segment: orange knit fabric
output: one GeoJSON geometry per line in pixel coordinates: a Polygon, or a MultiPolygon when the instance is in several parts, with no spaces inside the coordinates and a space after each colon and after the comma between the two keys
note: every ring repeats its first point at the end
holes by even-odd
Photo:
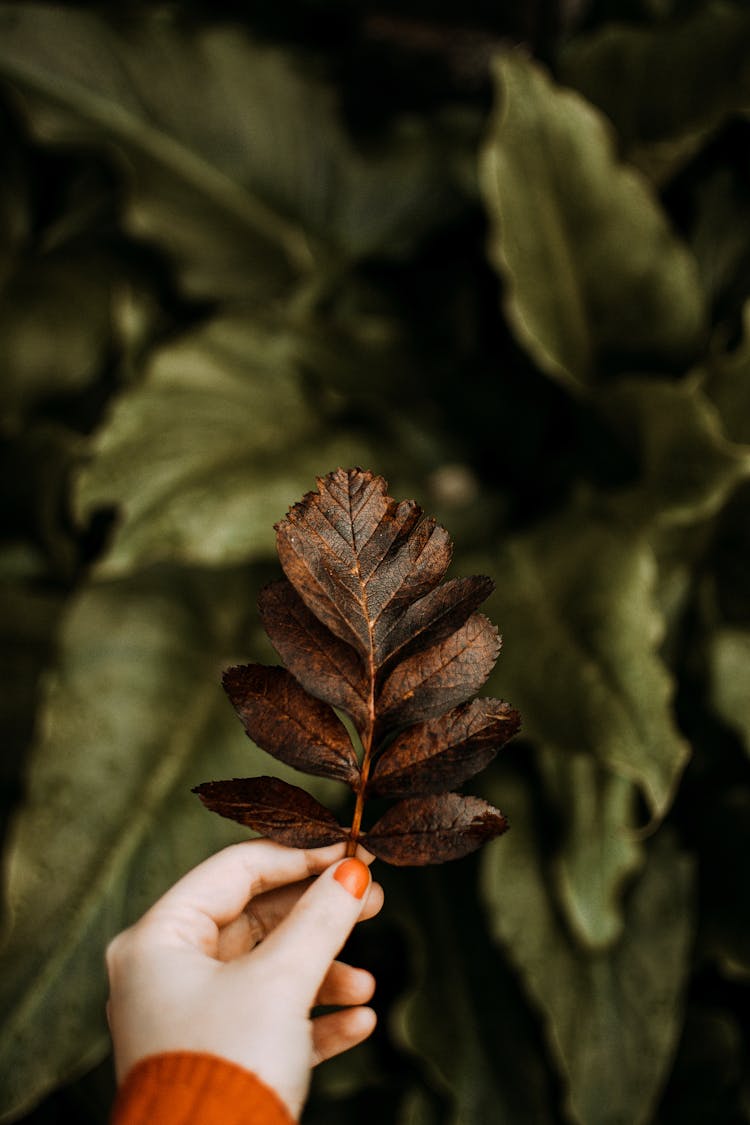
{"type": "Polygon", "coordinates": [[[195,1052],[171,1052],[145,1058],[135,1065],[127,1075],[118,1092],[111,1119],[111,1125],[293,1125],[294,1119],[276,1094],[249,1071],[222,1058],[195,1052]]]}

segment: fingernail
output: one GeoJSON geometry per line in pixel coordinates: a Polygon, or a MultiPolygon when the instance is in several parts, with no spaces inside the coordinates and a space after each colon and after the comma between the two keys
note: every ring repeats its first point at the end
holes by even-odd
{"type": "Polygon", "coordinates": [[[362,862],[354,857],[343,861],[336,870],[333,877],[356,899],[361,899],[368,888],[370,880],[369,868],[362,862]]]}

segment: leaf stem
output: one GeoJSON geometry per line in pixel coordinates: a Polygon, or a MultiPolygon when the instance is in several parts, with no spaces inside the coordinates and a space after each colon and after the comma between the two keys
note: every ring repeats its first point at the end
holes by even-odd
{"type": "Polygon", "coordinates": [[[375,728],[375,671],[374,664],[371,657],[369,669],[369,684],[368,717],[366,727],[360,734],[364,752],[360,774],[360,783],[357,791],[355,807],[346,850],[346,855],[350,857],[355,855],[359,839],[367,785],[370,770],[375,728]]]}

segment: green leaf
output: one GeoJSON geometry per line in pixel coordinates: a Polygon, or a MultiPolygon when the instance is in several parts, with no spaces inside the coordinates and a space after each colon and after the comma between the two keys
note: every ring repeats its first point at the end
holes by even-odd
{"type": "Polygon", "coordinates": [[[636,789],[631,781],[603,769],[594,758],[581,754],[565,755],[550,750],[539,755],[539,764],[547,796],[554,804],[562,836],[553,864],[556,889],[571,933],[583,947],[597,951],[607,948],[620,938],[624,923],[621,899],[624,887],[643,862],[643,849],[636,835],[636,789]]]}
{"type": "Polygon", "coordinates": [[[497,622],[504,640],[503,653],[486,690],[511,701],[522,714],[524,734],[550,751],[585,752],[598,759],[607,770],[635,782],[655,819],[665,815],[690,752],[676,727],[672,712],[673,683],[658,654],[665,627],[654,598],[657,567],[650,547],[642,537],[600,517],[594,506],[581,501],[523,534],[507,540],[494,561],[483,563],[496,582],[496,590],[487,603],[487,614],[497,622]]]}
{"type": "Polygon", "coordinates": [[[688,205],[694,217],[691,224],[690,243],[698,265],[704,290],[720,326],[716,336],[726,331],[722,322],[729,322],[730,332],[734,330],[735,317],[747,300],[750,265],[750,200],[742,170],[721,164],[696,179],[688,205]]]}
{"type": "Polygon", "coordinates": [[[0,838],[4,832],[10,804],[20,797],[21,772],[27,750],[32,738],[40,677],[54,656],[54,639],[63,601],[59,593],[37,588],[32,582],[0,579],[0,682],[4,686],[0,698],[0,728],[3,732],[0,762],[0,838]]]}
{"type": "Polygon", "coordinates": [[[630,487],[620,491],[613,501],[614,509],[633,526],[645,527],[651,522],[672,526],[695,523],[716,513],[737,483],[750,474],[750,446],[743,447],[727,439],[720,414],[704,391],[705,375],[698,371],[679,382],[639,377],[624,378],[595,391],[593,403],[640,466],[639,479],[630,487]]]}
{"type": "Polygon", "coordinates": [[[399,1109],[399,1114],[395,1125],[438,1125],[440,1120],[437,1110],[423,1087],[414,1087],[405,1097],[399,1109]]]}
{"type": "Polygon", "coordinates": [[[243,573],[197,574],[152,570],[146,579],[89,588],[73,602],[61,633],[59,670],[50,682],[40,724],[40,737],[28,767],[26,800],[13,826],[7,892],[12,924],[1,953],[0,1120],[12,1120],[51,1088],[91,1065],[106,1049],[104,949],[108,940],[139,914],[184,871],[221,845],[244,835],[218,817],[208,815],[189,789],[209,777],[262,772],[269,759],[247,741],[222,693],[219,671],[234,653],[244,618],[257,593],[257,583],[243,573]]]}
{"type": "Polygon", "coordinates": [[[658,1117],[659,1125],[684,1125],[688,1122],[735,1122],[740,1125],[748,1119],[747,1102],[743,1109],[741,1084],[747,1073],[746,1050],[741,1023],[733,1012],[708,999],[688,1010],[682,1039],[665,1100],[658,1117]]]}
{"type": "Polygon", "coordinates": [[[460,862],[438,871],[411,873],[408,884],[397,874],[384,883],[387,900],[411,939],[415,977],[393,1013],[393,1036],[398,1044],[422,1062],[429,1085],[450,1099],[451,1109],[445,1125],[481,1125],[493,1121],[546,1121],[550,1115],[549,1093],[535,1037],[522,1010],[518,1011],[515,983],[483,935],[482,919],[477,910],[473,866],[460,862]],[[513,1020],[504,1018],[516,1005],[513,1020]]]}
{"type": "Polygon", "coordinates": [[[142,379],[119,398],[95,441],[91,463],[81,472],[76,491],[77,512],[83,522],[100,506],[118,505],[119,519],[111,549],[98,568],[103,576],[121,575],[159,560],[169,559],[215,565],[275,555],[273,526],[296,496],[312,487],[316,475],[328,467],[370,459],[362,444],[321,424],[316,418],[296,366],[294,337],[280,326],[256,324],[245,315],[222,316],[158,351],[142,379]]]}
{"type": "Polygon", "coordinates": [[[750,755],[750,630],[727,627],[717,629],[710,641],[708,649],[709,665],[709,677],[711,700],[717,713],[742,739],[746,753],[750,755]]]}
{"type": "Polygon", "coordinates": [[[0,104],[0,147],[3,153],[3,174],[0,184],[0,287],[4,286],[17,264],[17,256],[28,236],[31,220],[28,184],[28,170],[23,148],[16,123],[4,107],[0,104]]]}
{"type": "Polygon", "coordinates": [[[127,157],[136,191],[130,218],[135,230],[167,246],[181,266],[183,284],[190,295],[223,296],[262,292],[284,280],[284,262],[294,272],[307,269],[318,254],[356,258],[373,252],[401,254],[456,206],[454,190],[439,174],[445,165],[442,142],[430,127],[414,121],[398,124],[380,146],[367,152],[357,149],[344,132],[333,91],[300,56],[252,41],[241,27],[224,24],[188,30],[163,8],[116,26],[93,12],[45,5],[23,8],[6,3],[0,7],[0,72],[31,96],[32,124],[47,139],[112,141],[127,157]]]}
{"type": "Polygon", "coordinates": [[[703,612],[712,626],[725,624],[731,628],[750,629],[750,585],[748,581],[748,554],[750,550],[750,482],[745,481],[733,493],[712,526],[711,551],[708,561],[710,577],[703,612]]]}
{"type": "Polygon", "coordinates": [[[579,90],[586,98],[605,112],[616,126],[626,150],[637,159],[657,159],[659,148],[665,153],[679,146],[682,152],[692,150],[731,113],[750,108],[750,15],[741,5],[711,1],[698,7],[688,18],[680,21],[666,21],[650,27],[612,24],[570,41],[562,53],[561,72],[563,81],[579,90]]]}
{"type": "Polygon", "coordinates": [[[514,821],[505,841],[488,845],[482,853],[482,885],[491,931],[518,969],[529,996],[543,1017],[547,1040],[566,1086],[566,1119],[581,1125],[644,1125],[653,1119],[653,1112],[670,1067],[680,1028],[680,1008],[688,964],[692,925],[690,912],[691,866],[664,828],[650,845],[648,861],[627,902],[625,927],[617,944],[608,950],[588,955],[581,951],[559,920],[547,888],[547,873],[535,832],[533,806],[525,785],[507,775],[498,779],[494,797],[502,801],[514,821]]]}
{"type": "Polygon", "coordinates": [[[726,978],[750,985],[750,865],[743,861],[750,848],[750,787],[732,783],[712,802],[701,802],[702,828],[701,868],[702,886],[699,950],[701,954],[713,960],[726,978]]]}
{"type": "Polygon", "coordinates": [[[112,309],[114,293],[120,266],[100,252],[62,251],[37,258],[27,254],[9,281],[0,300],[0,366],[5,374],[0,384],[0,418],[6,425],[18,422],[45,397],[72,395],[87,386],[99,375],[113,341],[112,309]]]}
{"type": "Polygon", "coordinates": [[[627,368],[649,357],[652,367],[680,368],[693,358],[704,332],[704,312],[695,263],[684,245],[675,237],[651,188],[636,171],[618,162],[611,132],[603,117],[574,92],[555,85],[538,65],[516,54],[498,57],[495,67],[498,102],[481,157],[481,181],[491,221],[490,255],[505,284],[504,307],[512,330],[542,370],[576,389],[593,383],[603,365],[627,368]]]}
{"type": "Polygon", "coordinates": [[[725,429],[731,440],[750,446],[750,300],[744,306],[743,327],[743,337],[736,350],[715,358],[710,367],[706,384],[707,393],[718,409],[725,429]]]}
{"type": "Polygon", "coordinates": [[[59,425],[42,421],[30,425],[15,433],[0,449],[0,508],[6,533],[26,537],[43,551],[47,558],[49,568],[57,579],[68,581],[73,577],[78,563],[78,549],[70,523],[68,492],[71,474],[80,461],[84,442],[81,436],[59,425]]]}

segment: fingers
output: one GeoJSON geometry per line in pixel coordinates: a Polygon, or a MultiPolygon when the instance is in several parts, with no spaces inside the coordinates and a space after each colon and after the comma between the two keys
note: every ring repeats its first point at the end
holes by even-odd
{"type": "Polygon", "coordinates": [[[367,970],[356,968],[339,961],[334,961],[325,978],[315,999],[316,1004],[349,1006],[364,1004],[372,998],[375,990],[375,979],[367,970]]]}
{"type": "Polygon", "coordinates": [[[312,1006],[333,961],[363,911],[364,901],[370,890],[370,872],[359,859],[346,859],[328,868],[319,876],[268,938],[262,947],[269,971],[287,982],[288,993],[306,1012],[312,1006]]]}
{"type": "MultiPolygon", "coordinates": [[[[302,895],[312,883],[312,878],[270,891],[252,899],[239,916],[222,929],[219,938],[217,957],[221,960],[227,961],[246,953],[266,937],[288,914],[302,895]]],[[[367,920],[377,914],[382,907],[384,898],[383,888],[377,883],[372,883],[369,894],[364,898],[359,921],[367,920]]]]}
{"type": "Polygon", "coordinates": [[[323,871],[343,855],[345,844],[336,844],[325,848],[305,850],[289,848],[263,838],[229,846],[206,860],[183,877],[152,908],[149,914],[184,910],[197,911],[205,915],[220,927],[237,918],[251,898],[276,887],[306,879],[323,871]]]}
{"type": "Polygon", "coordinates": [[[312,1021],[313,1051],[313,1066],[342,1053],[366,1039],[374,1030],[377,1020],[375,1012],[370,1007],[355,1007],[318,1017],[312,1021]]]}

